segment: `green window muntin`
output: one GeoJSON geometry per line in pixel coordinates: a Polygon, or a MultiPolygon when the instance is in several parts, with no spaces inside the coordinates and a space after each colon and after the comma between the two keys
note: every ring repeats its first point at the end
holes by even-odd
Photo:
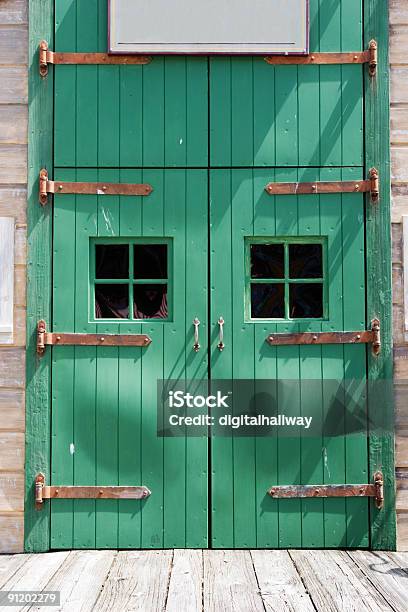
{"type": "Polygon", "coordinates": [[[90,322],[99,323],[105,322],[126,323],[133,322],[137,323],[150,322],[171,322],[173,313],[173,282],[171,273],[173,257],[173,248],[172,239],[163,237],[113,238],[91,238],[90,243],[90,296],[89,300],[90,308],[89,316],[90,322]],[[137,253],[146,255],[150,249],[160,256],[155,259],[160,259],[165,262],[160,269],[151,270],[146,264],[147,257],[140,258],[137,253]],[[151,312],[145,312],[139,301],[144,293],[156,294],[156,305],[151,312]],[[109,292],[114,293],[117,304],[122,300],[122,308],[106,308],[106,301],[103,297],[109,297],[109,292]],[[101,263],[101,254],[104,250],[108,253],[107,264],[101,263]],[[101,301],[105,302],[101,308],[101,301]]]}
{"type": "Polygon", "coordinates": [[[327,242],[324,237],[249,237],[245,239],[245,317],[247,321],[260,322],[271,320],[279,322],[290,321],[301,322],[327,320],[328,316],[327,242]]]}

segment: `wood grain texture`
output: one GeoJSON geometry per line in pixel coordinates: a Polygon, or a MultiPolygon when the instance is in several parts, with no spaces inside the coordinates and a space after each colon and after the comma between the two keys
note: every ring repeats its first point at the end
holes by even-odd
{"type": "Polygon", "coordinates": [[[399,565],[386,553],[378,552],[373,554],[362,551],[356,551],[349,553],[349,555],[372,584],[377,592],[381,594],[391,608],[397,612],[405,612],[408,608],[408,590],[407,588],[408,574],[402,571],[399,565]]]}
{"type": "Polygon", "coordinates": [[[49,452],[50,442],[49,413],[50,399],[49,377],[50,357],[46,355],[40,361],[36,354],[36,329],[37,321],[42,318],[50,320],[51,213],[50,208],[42,210],[38,203],[38,170],[44,167],[53,172],[52,145],[52,123],[48,120],[53,114],[53,75],[51,71],[46,79],[40,79],[38,72],[38,41],[45,39],[53,46],[54,18],[54,3],[50,0],[32,0],[29,4],[29,48],[28,55],[30,59],[29,86],[29,133],[37,134],[37,138],[29,138],[28,151],[29,166],[28,187],[29,198],[28,205],[28,231],[29,239],[27,299],[27,420],[26,447],[25,546],[26,550],[44,551],[49,549],[49,507],[38,513],[32,503],[34,477],[40,470],[49,474],[49,452]]]}
{"type": "Polygon", "coordinates": [[[0,389],[0,430],[19,431],[24,431],[25,423],[25,394],[23,389],[0,389]]]}
{"type": "Polygon", "coordinates": [[[251,554],[259,588],[263,603],[267,612],[313,612],[315,609],[309,594],[306,589],[287,551],[278,551],[252,550],[251,554]]]}
{"type": "Polygon", "coordinates": [[[163,610],[165,606],[170,568],[173,552],[169,550],[162,551],[118,552],[103,590],[97,600],[96,607],[100,612],[109,612],[113,609],[142,611],[147,610],[163,610]]]}
{"type": "Polygon", "coordinates": [[[3,144],[27,144],[27,132],[28,110],[26,105],[10,104],[0,104],[0,146],[3,144]]]}
{"type": "MultiPolygon", "coordinates": [[[[0,553],[19,553],[23,550],[24,544],[24,513],[0,514],[0,553]]],[[[0,555],[0,563],[2,558],[0,555]]]]}
{"type": "Polygon", "coordinates": [[[197,611],[202,609],[203,593],[203,550],[184,550],[176,549],[173,556],[166,606],[166,612],[179,612],[182,610],[197,611]]]}
{"type": "Polygon", "coordinates": [[[25,377],[24,373],[25,363],[25,351],[20,348],[0,348],[0,358],[2,361],[2,367],[0,370],[0,387],[17,388],[24,389],[25,383],[25,377]]]}
{"type": "Polygon", "coordinates": [[[350,612],[357,609],[361,612],[383,612],[391,609],[379,592],[375,592],[369,581],[349,557],[346,558],[347,553],[330,551],[291,551],[290,555],[303,582],[318,612],[336,612],[340,610],[350,612]]]}
{"type": "Polygon", "coordinates": [[[218,612],[230,610],[237,612],[264,612],[264,608],[251,558],[250,551],[219,551],[204,551],[204,581],[205,585],[203,607],[206,612],[218,612]]]}
{"type": "Polygon", "coordinates": [[[0,472],[0,512],[24,512],[24,474],[22,470],[21,472],[0,472]]]}
{"type": "MultiPolygon", "coordinates": [[[[0,216],[7,216],[14,217],[17,223],[25,223],[26,219],[27,197],[27,191],[24,185],[2,185],[0,188],[0,216]]],[[[0,148],[0,158],[1,156],[1,146],[0,148]]],[[[20,173],[19,178],[23,178],[20,173]]],[[[24,264],[25,262],[19,262],[24,264]]]]}
{"type": "Polygon", "coordinates": [[[27,36],[28,32],[27,25],[6,27],[0,25],[0,65],[5,66],[10,66],[27,65],[27,36]]]}
{"type": "Polygon", "coordinates": [[[28,100],[28,80],[27,69],[24,67],[0,67],[0,80],[2,84],[0,92],[0,104],[27,104],[28,100]]]}
{"type": "Polygon", "coordinates": [[[0,440],[0,471],[16,471],[24,469],[24,434],[20,432],[9,432],[5,431],[1,433],[0,440]]]}
{"type": "Polygon", "coordinates": [[[28,14],[28,4],[27,0],[3,0],[0,4],[0,25],[14,25],[27,24],[28,14]]]}
{"type": "MultiPolygon", "coordinates": [[[[64,612],[80,610],[84,612],[92,610],[108,575],[114,561],[117,555],[117,551],[72,551],[65,559],[56,573],[47,584],[47,590],[60,591],[60,604],[59,611],[64,612]]],[[[30,611],[42,612],[44,608],[33,606],[30,611]]]]}
{"type": "Polygon", "coordinates": [[[4,555],[0,556],[0,589],[3,585],[3,584],[9,580],[17,570],[27,562],[29,558],[29,555],[19,554],[15,554],[11,555],[4,555]]]}
{"type": "Polygon", "coordinates": [[[5,144],[0,147],[0,183],[5,185],[10,184],[21,184],[25,185],[27,181],[27,149],[26,145],[13,144],[15,145],[5,144]]]}
{"type": "MultiPolygon", "coordinates": [[[[367,287],[367,314],[369,320],[377,316],[381,320],[382,350],[379,356],[368,355],[368,375],[370,381],[393,378],[392,329],[391,241],[390,188],[389,105],[389,42],[388,3],[379,3],[374,0],[364,0],[364,44],[368,44],[370,39],[375,38],[378,44],[378,67],[377,76],[374,80],[366,78],[365,95],[365,120],[366,142],[365,158],[366,168],[377,167],[382,178],[380,189],[381,206],[366,206],[366,222],[367,234],[366,247],[367,259],[366,266],[368,282],[367,287]]],[[[394,550],[396,543],[394,441],[393,425],[394,419],[394,410],[392,393],[387,398],[387,431],[378,435],[371,432],[369,442],[370,474],[382,469],[384,475],[385,493],[386,500],[384,509],[379,511],[371,501],[372,520],[371,525],[371,546],[375,549],[394,550]]],[[[384,407],[376,404],[377,397],[370,397],[369,402],[369,411],[375,413],[384,407]]],[[[395,62],[395,44],[391,51],[391,62],[395,62]]]]}

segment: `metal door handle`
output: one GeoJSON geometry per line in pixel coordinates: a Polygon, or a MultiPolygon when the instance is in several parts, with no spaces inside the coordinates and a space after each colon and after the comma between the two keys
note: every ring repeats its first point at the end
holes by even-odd
{"type": "Polygon", "coordinates": [[[193,320],[194,330],[194,342],[193,349],[196,353],[200,350],[199,337],[199,328],[200,322],[198,318],[197,317],[193,320]]]}
{"type": "Polygon", "coordinates": [[[225,346],[224,341],[224,320],[222,316],[221,316],[218,321],[219,329],[219,341],[218,345],[217,345],[220,352],[224,350],[225,346]]]}

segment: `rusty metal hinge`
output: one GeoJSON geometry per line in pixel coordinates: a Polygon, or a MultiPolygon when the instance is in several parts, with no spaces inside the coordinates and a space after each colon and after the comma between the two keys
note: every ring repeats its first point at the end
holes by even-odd
{"type": "Polygon", "coordinates": [[[44,207],[48,202],[48,194],[66,194],[89,195],[111,195],[134,196],[147,196],[151,194],[153,190],[152,186],[148,184],[128,184],[124,183],[90,182],[57,182],[48,180],[48,173],[46,169],[41,169],[39,177],[39,202],[44,207]]]}
{"type": "Polygon", "coordinates": [[[377,509],[382,509],[384,504],[384,482],[382,472],[379,471],[374,474],[373,484],[352,484],[332,485],[328,484],[316,485],[299,485],[273,486],[268,490],[268,494],[275,499],[284,498],[314,498],[347,497],[374,497],[377,509]]]}
{"type": "Polygon", "coordinates": [[[152,60],[152,56],[138,55],[112,55],[105,53],[98,53],[88,52],[76,53],[67,52],[69,53],[54,52],[49,50],[47,41],[43,40],[39,46],[39,70],[41,77],[46,77],[48,73],[48,64],[67,65],[144,65],[149,64],[152,60]]]}
{"type": "Polygon", "coordinates": [[[301,56],[290,55],[274,55],[263,58],[268,64],[275,65],[302,65],[355,64],[368,64],[368,69],[370,77],[374,77],[377,71],[378,57],[378,48],[376,40],[371,40],[368,49],[362,52],[335,53],[331,52],[327,53],[313,53],[301,56]]]}
{"type": "Polygon", "coordinates": [[[342,193],[370,193],[371,201],[376,204],[379,200],[379,175],[377,169],[373,168],[369,172],[369,179],[357,181],[339,181],[317,182],[272,182],[266,185],[265,190],[269,195],[312,195],[342,193]]]}
{"type": "Polygon", "coordinates": [[[150,345],[152,341],[148,335],[144,334],[96,334],[74,333],[57,333],[47,332],[46,328],[46,324],[44,320],[40,320],[37,325],[37,353],[42,356],[45,352],[46,346],[53,346],[57,345],[66,346],[125,346],[146,347],[150,345]]]}
{"type": "Polygon", "coordinates": [[[326,332],[282,333],[274,333],[267,336],[266,340],[271,346],[292,345],[350,344],[371,343],[374,356],[379,356],[381,349],[380,322],[378,319],[373,319],[371,323],[371,330],[346,332],[326,332]]]}
{"type": "Polygon", "coordinates": [[[146,486],[52,486],[46,485],[44,473],[40,473],[36,475],[34,488],[35,496],[35,506],[37,510],[43,509],[44,500],[51,499],[132,499],[141,500],[145,499],[151,495],[151,491],[146,486]]]}

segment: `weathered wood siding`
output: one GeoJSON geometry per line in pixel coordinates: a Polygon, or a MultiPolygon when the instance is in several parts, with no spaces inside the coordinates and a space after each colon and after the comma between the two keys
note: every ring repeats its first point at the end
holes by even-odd
{"type": "Polygon", "coordinates": [[[0,346],[0,552],[18,552],[23,550],[24,470],[24,435],[25,339],[26,235],[27,127],[27,54],[28,32],[27,16],[28,0],[3,0],[0,5],[0,217],[11,217],[15,220],[14,333],[14,345],[0,346]]]}
{"type": "Polygon", "coordinates": [[[403,246],[402,215],[408,215],[408,3],[404,0],[390,0],[390,34],[391,90],[391,138],[392,160],[392,221],[393,243],[393,301],[396,395],[396,462],[398,494],[397,499],[398,545],[399,550],[408,550],[408,344],[405,338],[405,317],[404,310],[408,305],[404,305],[403,276],[403,246]]]}

